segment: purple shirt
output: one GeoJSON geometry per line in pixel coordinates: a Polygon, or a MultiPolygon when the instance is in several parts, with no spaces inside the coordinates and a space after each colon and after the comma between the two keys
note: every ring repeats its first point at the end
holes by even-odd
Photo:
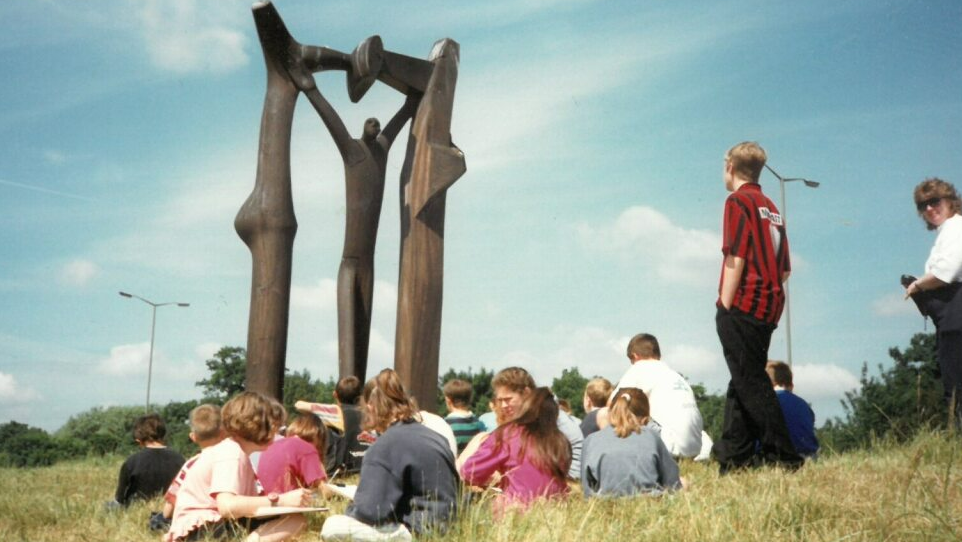
{"type": "MultiPolygon", "coordinates": [[[[492,434],[482,443],[477,452],[470,456],[460,469],[463,480],[472,485],[480,486],[486,484],[496,472],[503,476],[497,486],[503,491],[499,500],[506,501],[501,504],[526,504],[540,497],[546,497],[568,493],[569,489],[565,481],[556,479],[551,474],[540,469],[531,462],[527,456],[521,454],[522,440],[522,430],[512,424],[503,429],[501,447],[496,447],[496,435],[492,434]]],[[[564,465],[564,470],[568,471],[568,466],[564,465]]]]}
{"type": "Polygon", "coordinates": [[[273,442],[261,455],[258,465],[258,478],[265,492],[283,493],[295,489],[305,487],[312,487],[319,481],[327,480],[327,476],[322,465],[317,449],[310,443],[298,437],[288,437],[273,442]]]}

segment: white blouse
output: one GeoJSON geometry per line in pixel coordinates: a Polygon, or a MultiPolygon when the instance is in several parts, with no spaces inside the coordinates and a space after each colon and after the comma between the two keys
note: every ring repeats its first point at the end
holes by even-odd
{"type": "Polygon", "coordinates": [[[945,220],[937,229],[938,234],[925,265],[925,273],[930,273],[940,280],[947,283],[962,282],[962,216],[956,214],[945,220]]]}

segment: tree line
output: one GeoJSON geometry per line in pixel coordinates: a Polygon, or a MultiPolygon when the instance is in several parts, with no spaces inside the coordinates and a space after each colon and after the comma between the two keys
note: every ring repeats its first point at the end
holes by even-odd
{"type": "MultiPolygon", "coordinates": [[[[906,349],[890,348],[889,355],[892,361],[889,366],[878,365],[878,376],[869,375],[867,363],[863,363],[859,389],[847,392],[842,402],[845,415],[828,420],[817,433],[824,452],[838,452],[869,447],[878,439],[909,440],[922,428],[948,428],[948,409],[943,399],[939,370],[935,355],[935,334],[916,334],[906,349]]],[[[131,435],[132,422],[145,411],[139,406],[97,407],[72,417],[54,434],[14,421],[0,425],[0,467],[27,467],[48,466],[58,461],[89,456],[126,455],[137,449],[131,435]]],[[[171,403],[155,409],[167,423],[167,444],[188,457],[198,451],[188,437],[189,429],[186,423],[190,410],[204,402],[220,404],[244,388],[246,350],[239,347],[224,347],[205,362],[210,376],[195,383],[203,390],[201,399],[171,403]]],[[[293,414],[293,403],[300,399],[326,403],[333,402],[334,379],[316,380],[307,370],[286,373],[284,381],[284,406],[293,414]]],[[[471,383],[474,391],[473,412],[485,412],[492,397],[491,381],[495,371],[469,368],[465,370],[450,369],[439,377],[436,411],[446,414],[441,384],[457,377],[471,383]]],[[[589,379],[576,368],[570,368],[552,381],[551,387],[558,398],[567,400],[575,417],[583,417],[582,395],[589,379]]],[[[725,401],[724,395],[709,393],[703,384],[692,385],[709,436],[716,440],[720,437],[725,401]]]]}

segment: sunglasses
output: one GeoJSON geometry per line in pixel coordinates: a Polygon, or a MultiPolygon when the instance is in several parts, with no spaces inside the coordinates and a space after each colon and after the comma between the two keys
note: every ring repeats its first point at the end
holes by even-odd
{"type": "Polygon", "coordinates": [[[941,197],[934,197],[923,201],[917,202],[917,210],[920,212],[925,211],[929,207],[937,207],[941,203],[942,199],[941,197]]]}

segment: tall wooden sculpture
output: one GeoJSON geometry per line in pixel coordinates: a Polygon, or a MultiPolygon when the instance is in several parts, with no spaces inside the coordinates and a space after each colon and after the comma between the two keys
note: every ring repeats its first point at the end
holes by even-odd
{"type": "Polygon", "coordinates": [[[253,272],[248,341],[247,388],[281,397],[285,362],[293,243],[297,225],[293,210],[290,181],[290,140],[294,106],[299,92],[303,92],[328,128],[344,162],[347,204],[344,252],[338,276],[339,375],[365,377],[373,290],[373,263],[388,150],[407,119],[414,118],[401,176],[402,233],[395,367],[408,389],[425,409],[433,409],[436,396],[441,315],[445,192],[465,171],[464,156],[451,141],[450,126],[459,55],[457,42],[446,39],[436,43],[428,61],[386,51],[377,35],[365,40],[349,55],[325,47],[303,46],[294,40],[271,3],[258,3],[252,8],[269,76],[261,126],[258,168],[254,190],[237,215],[234,226],[252,252],[253,272]],[[335,110],[318,89],[312,73],[325,70],[345,70],[349,97],[357,103],[377,79],[407,96],[404,103],[382,132],[377,119],[367,119],[361,138],[352,138],[335,110]]]}

